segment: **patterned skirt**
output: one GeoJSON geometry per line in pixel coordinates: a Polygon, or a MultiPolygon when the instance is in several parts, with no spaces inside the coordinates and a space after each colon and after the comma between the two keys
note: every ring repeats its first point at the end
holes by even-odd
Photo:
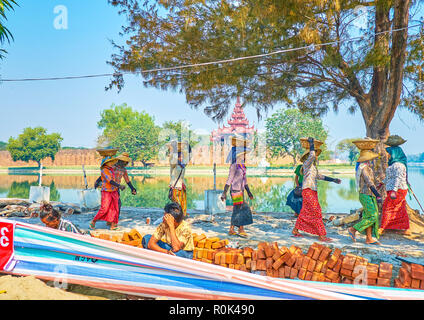
{"type": "Polygon", "coordinates": [[[109,222],[117,224],[119,219],[119,196],[118,191],[109,192],[105,191],[101,191],[101,205],[99,210],[93,220],[100,220],[109,222]]]}
{"type": "Polygon", "coordinates": [[[185,186],[184,185],[182,189],[172,188],[172,201],[178,203],[181,207],[185,217],[187,213],[187,195],[185,186]]]}
{"type": "Polygon", "coordinates": [[[406,197],[408,190],[403,190],[399,189],[396,193],[396,199],[392,199],[387,191],[387,195],[383,204],[382,215],[381,228],[386,229],[405,230],[409,229],[409,217],[407,212],[406,201],[406,197]]]}
{"type": "Polygon", "coordinates": [[[322,218],[322,211],[318,200],[318,196],[317,192],[307,188],[302,191],[303,205],[296,222],[295,228],[314,235],[325,236],[326,232],[324,224],[322,218]]]}
{"type": "Polygon", "coordinates": [[[373,227],[372,233],[378,240],[379,236],[378,230],[379,228],[378,210],[376,198],[372,196],[360,193],[359,196],[360,203],[361,203],[363,208],[362,219],[352,227],[358,231],[358,232],[363,233],[370,227],[373,227]]]}

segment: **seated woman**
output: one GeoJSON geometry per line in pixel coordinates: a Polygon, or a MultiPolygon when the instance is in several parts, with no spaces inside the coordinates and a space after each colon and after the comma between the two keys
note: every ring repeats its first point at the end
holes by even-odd
{"type": "Polygon", "coordinates": [[[143,237],[142,244],[144,248],[181,257],[192,259],[193,255],[194,245],[193,238],[190,226],[183,220],[184,216],[184,213],[179,203],[172,202],[165,205],[164,212],[163,222],[158,226],[153,235],[147,235],[143,237]]]}
{"type": "Polygon", "coordinates": [[[88,234],[81,230],[71,222],[61,218],[61,213],[56,210],[48,203],[43,203],[40,209],[40,219],[47,227],[60,230],[74,233],[79,234],[88,234]]]}

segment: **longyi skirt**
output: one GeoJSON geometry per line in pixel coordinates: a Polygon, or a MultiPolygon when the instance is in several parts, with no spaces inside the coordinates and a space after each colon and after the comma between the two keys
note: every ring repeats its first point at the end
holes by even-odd
{"type": "Polygon", "coordinates": [[[318,199],[317,191],[312,190],[308,188],[302,191],[303,204],[295,225],[295,228],[314,235],[325,236],[326,232],[322,217],[322,211],[318,199]]]}
{"type": "Polygon", "coordinates": [[[233,210],[231,220],[231,225],[238,227],[248,225],[253,223],[252,213],[250,208],[248,204],[245,201],[241,204],[237,205],[233,205],[233,210]]]}
{"type": "Polygon", "coordinates": [[[388,229],[405,230],[409,229],[409,217],[407,212],[406,203],[406,197],[408,190],[399,189],[396,193],[396,199],[391,198],[388,192],[382,207],[382,214],[381,229],[388,229]]]}

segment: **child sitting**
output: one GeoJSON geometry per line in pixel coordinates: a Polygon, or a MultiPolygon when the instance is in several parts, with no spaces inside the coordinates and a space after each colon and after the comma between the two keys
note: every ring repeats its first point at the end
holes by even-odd
{"type": "Polygon", "coordinates": [[[61,218],[61,213],[53,208],[51,204],[44,202],[40,208],[40,219],[47,227],[60,230],[80,234],[86,234],[86,232],[82,231],[76,226],[71,222],[61,218]]]}

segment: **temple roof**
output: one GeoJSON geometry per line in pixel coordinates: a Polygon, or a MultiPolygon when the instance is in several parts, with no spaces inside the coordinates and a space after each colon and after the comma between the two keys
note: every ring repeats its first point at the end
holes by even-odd
{"type": "Polygon", "coordinates": [[[254,125],[249,126],[249,121],[246,117],[239,97],[238,97],[233,111],[230,118],[227,122],[229,126],[228,127],[224,125],[215,130],[211,134],[211,140],[216,140],[223,135],[242,134],[253,134],[254,130],[254,125]]]}

